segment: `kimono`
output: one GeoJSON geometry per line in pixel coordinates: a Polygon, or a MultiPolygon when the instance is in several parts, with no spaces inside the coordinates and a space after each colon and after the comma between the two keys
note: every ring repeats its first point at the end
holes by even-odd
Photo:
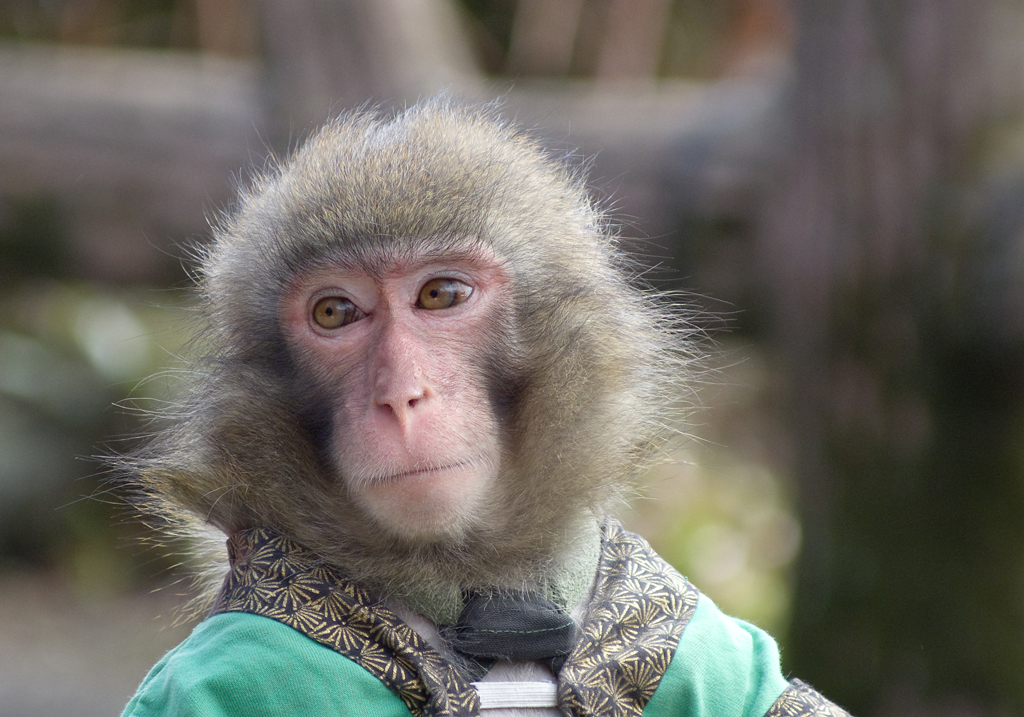
{"type": "MultiPolygon", "coordinates": [[[[153,668],[121,717],[173,715],[180,717],[300,717],[468,716],[488,713],[479,688],[379,600],[294,541],[267,529],[251,529],[232,536],[228,542],[232,566],[210,617],[153,668]]],[[[801,716],[838,717],[848,714],[800,681],[788,682],[780,672],[778,649],[773,639],[755,626],[727,616],[654,552],[646,542],[610,519],[605,525],[594,593],[570,654],[559,671],[555,690],[559,712],[575,716],[797,717],[801,716]]]]}

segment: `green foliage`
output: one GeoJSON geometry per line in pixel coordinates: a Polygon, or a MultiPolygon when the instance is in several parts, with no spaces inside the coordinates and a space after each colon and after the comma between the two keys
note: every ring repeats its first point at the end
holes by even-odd
{"type": "Polygon", "coordinates": [[[164,329],[171,320],[170,309],[147,305],[155,295],[146,288],[127,289],[38,277],[6,280],[0,291],[0,449],[0,566],[14,562],[59,567],[81,578],[82,584],[114,586],[136,577],[124,571],[138,567],[124,553],[124,538],[139,531],[123,521],[118,500],[107,493],[100,463],[91,457],[109,436],[131,434],[140,430],[139,420],[113,407],[130,396],[135,403],[162,399],[160,382],[139,383],[167,360],[164,350],[179,346],[181,337],[164,329]]]}

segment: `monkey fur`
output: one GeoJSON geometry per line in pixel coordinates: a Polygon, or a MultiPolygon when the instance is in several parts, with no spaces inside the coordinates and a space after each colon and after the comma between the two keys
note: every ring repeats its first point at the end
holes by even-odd
{"type": "Polygon", "coordinates": [[[184,376],[184,398],[159,419],[146,446],[118,462],[137,504],[170,530],[199,533],[212,526],[227,535],[250,527],[270,527],[296,540],[380,595],[399,598],[437,620],[462,590],[483,586],[511,590],[543,587],[593,533],[596,524],[666,437],[666,421],[689,363],[688,328],[660,297],[639,285],[638,273],[619,249],[615,233],[587,193],[581,172],[502,119],[493,108],[470,108],[442,98],[385,118],[372,112],[350,113],[329,123],[283,163],[254,180],[215,228],[212,244],[199,250],[197,334],[184,376]],[[482,382],[501,435],[502,462],[493,496],[505,519],[472,526],[456,535],[423,542],[393,535],[355,508],[325,450],[331,426],[323,391],[286,343],[280,317],[283,295],[295,277],[335,263],[356,262],[371,266],[382,257],[399,257],[413,245],[439,254],[483,249],[499,257],[512,273],[508,307],[493,318],[482,345],[465,349],[482,382]]]}

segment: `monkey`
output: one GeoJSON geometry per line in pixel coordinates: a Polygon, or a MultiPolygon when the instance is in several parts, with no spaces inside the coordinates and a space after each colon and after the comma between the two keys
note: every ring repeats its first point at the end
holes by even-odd
{"type": "Polygon", "coordinates": [[[153,669],[123,715],[474,714],[847,714],[805,684],[782,678],[775,641],[755,627],[729,617],[609,515],[672,433],[670,417],[698,351],[687,317],[642,281],[643,270],[623,251],[614,226],[587,189],[585,172],[488,106],[473,106],[443,96],[390,115],[365,109],[332,119],[288,157],[253,178],[214,226],[212,242],[196,251],[196,334],[179,402],[162,416],[141,448],[114,461],[131,501],[169,533],[226,535],[229,566],[211,591],[209,616],[153,669]]]}

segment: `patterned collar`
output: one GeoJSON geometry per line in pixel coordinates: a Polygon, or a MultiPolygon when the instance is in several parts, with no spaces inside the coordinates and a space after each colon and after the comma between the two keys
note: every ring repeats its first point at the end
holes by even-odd
{"type": "MultiPolygon", "coordinates": [[[[469,682],[409,626],[366,591],[294,541],[266,529],[251,529],[233,535],[228,543],[232,566],[212,613],[243,612],[272,618],[355,661],[386,684],[416,716],[469,716],[479,714],[479,696],[469,682]]],[[[606,521],[595,591],[578,641],[559,675],[558,697],[564,711],[579,717],[594,715],[640,716],[666,671],[685,627],[696,610],[699,592],[651,549],[645,540],[624,530],[615,520],[606,521]]]]}

